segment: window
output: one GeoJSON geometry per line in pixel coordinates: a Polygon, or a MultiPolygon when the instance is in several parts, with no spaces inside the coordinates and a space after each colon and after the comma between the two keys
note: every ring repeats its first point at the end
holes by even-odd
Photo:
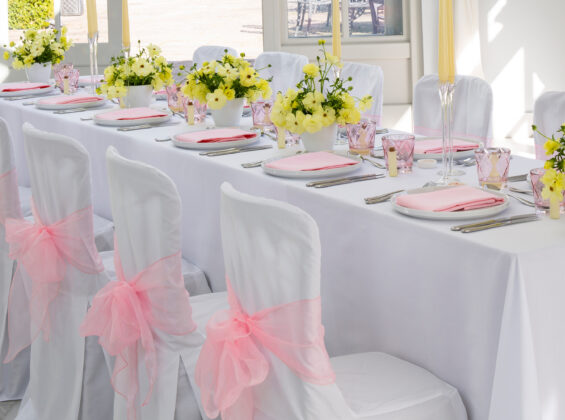
{"type": "MultiPolygon", "coordinates": [[[[340,4],[342,15],[342,22],[348,22],[348,28],[344,29],[342,24],[342,34],[343,38],[387,36],[403,35],[403,0],[342,0],[340,4]]],[[[309,38],[330,37],[332,33],[332,0],[287,0],[288,22],[288,38],[309,38]]]]}

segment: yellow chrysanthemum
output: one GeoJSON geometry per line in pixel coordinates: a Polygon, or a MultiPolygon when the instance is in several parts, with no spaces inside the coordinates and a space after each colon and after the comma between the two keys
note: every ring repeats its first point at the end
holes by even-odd
{"type": "Polygon", "coordinates": [[[305,65],[304,64],[302,71],[307,75],[312,77],[316,77],[320,75],[320,71],[319,67],[315,64],[314,63],[310,63],[305,65]]]}

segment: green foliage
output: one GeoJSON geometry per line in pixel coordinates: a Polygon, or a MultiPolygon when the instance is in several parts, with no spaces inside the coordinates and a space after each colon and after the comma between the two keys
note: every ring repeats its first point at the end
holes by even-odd
{"type": "Polygon", "coordinates": [[[48,25],[46,21],[53,18],[54,12],[53,0],[8,0],[8,13],[9,29],[39,29],[44,28],[48,25]]]}

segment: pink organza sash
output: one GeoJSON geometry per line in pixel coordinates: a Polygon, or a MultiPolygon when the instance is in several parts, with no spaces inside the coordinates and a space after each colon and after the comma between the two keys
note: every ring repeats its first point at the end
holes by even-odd
{"type": "Polygon", "coordinates": [[[96,335],[100,337],[99,342],[110,355],[117,356],[112,377],[112,384],[116,392],[123,396],[127,401],[129,419],[136,419],[136,409],[135,402],[139,390],[138,371],[138,342],[143,348],[145,365],[150,385],[149,390],[142,405],[148,404],[158,373],[157,358],[153,329],[158,329],[172,335],[182,336],[191,333],[196,327],[192,320],[192,312],[188,293],[185,288],[182,276],[180,251],[157,261],[130,279],[125,278],[117,249],[115,255],[115,267],[118,280],[109,283],[97,293],[81,327],[81,335],[86,336],[96,335]]]}
{"type": "Polygon", "coordinates": [[[262,310],[252,315],[248,315],[244,312],[227,278],[228,296],[230,310],[219,312],[212,317],[206,326],[207,336],[196,366],[195,381],[200,388],[203,407],[209,418],[215,418],[221,413],[223,420],[233,420],[252,419],[254,408],[252,388],[265,380],[270,369],[268,361],[262,351],[262,347],[275,355],[306,382],[321,385],[328,385],[336,380],[324,343],[324,329],[321,323],[321,298],[297,301],[262,310]]]}
{"type": "Polygon", "coordinates": [[[45,339],[48,340],[50,335],[49,306],[56,297],[66,273],[67,263],[85,273],[92,274],[103,272],[103,265],[95,246],[92,221],[93,217],[92,207],[90,206],[75,212],[55,223],[47,225],[42,222],[35,210],[34,213],[35,223],[22,219],[7,218],[5,222],[6,240],[10,247],[10,258],[18,260],[18,270],[11,285],[8,307],[8,323],[9,347],[5,362],[10,362],[22,350],[31,344],[42,330],[45,339]]]}
{"type": "Polygon", "coordinates": [[[4,225],[6,219],[11,218],[22,218],[16,175],[16,170],[13,169],[0,175],[0,225],[4,225]]]}

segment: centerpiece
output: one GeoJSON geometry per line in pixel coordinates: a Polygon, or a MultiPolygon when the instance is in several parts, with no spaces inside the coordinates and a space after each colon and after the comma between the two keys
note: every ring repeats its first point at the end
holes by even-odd
{"type": "Polygon", "coordinates": [[[278,92],[270,117],[273,124],[280,129],[301,135],[302,141],[306,151],[318,151],[332,149],[337,135],[337,125],[357,124],[361,117],[361,112],[369,108],[372,102],[372,97],[368,95],[357,101],[350,93],[352,86],[346,87],[345,83],[353,81],[350,77],[346,80],[340,78],[336,69],[342,67],[339,58],[325,51],[325,41],[320,41],[322,56],[317,56],[317,64],[313,63],[308,64],[303,67],[304,78],[297,84],[297,89],[288,89],[285,94],[278,92]],[[337,75],[331,83],[332,70],[337,75]]]}
{"type": "Polygon", "coordinates": [[[110,99],[117,98],[122,98],[123,103],[127,108],[148,106],[151,102],[153,90],[159,90],[173,82],[172,67],[161,54],[161,50],[157,45],[150,44],[145,48],[139,47],[139,52],[135,55],[111,57],[111,65],[104,70],[104,79],[97,92],[106,96],[110,99]]]}
{"type": "Polygon", "coordinates": [[[272,93],[268,80],[261,78],[242,53],[239,58],[226,53],[219,61],[204,62],[199,70],[195,62],[186,77],[187,81],[182,90],[188,98],[196,100],[201,103],[206,103],[217,126],[223,127],[239,125],[243,109],[245,98],[249,102],[254,102],[262,98],[265,99],[270,97],[272,93]]]}
{"type": "Polygon", "coordinates": [[[67,27],[62,27],[60,32],[56,29],[49,28],[42,30],[29,29],[20,38],[21,43],[17,47],[14,41],[9,44],[14,50],[4,52],[4,59],[13,59],[12,66],[15,70],[25,68],[28,81],[33,82],[47,83],[50,77],[52,65],[60,63],[64,58],[64,53],[72,46],[72,42],[66,37],[67,27]]]}
{"type": "Polygon", "coordinates": [[[544,186],[541,194],[544,200],[549,200],[549,213],[551,218],[556,219],[560,219],[560,211],[561,204],[564,200],[563,193],[565,189],[565,125],[564,123],[556,133],[560,133],[560,137],[556,138],[555,134],[549,137],[539,131],[535,125],[532,126],[533,131],[537,132],[546,139],[544,146],[546,154],[549,158],[544,165],[545,172],[540,180],[544,186]]]}

